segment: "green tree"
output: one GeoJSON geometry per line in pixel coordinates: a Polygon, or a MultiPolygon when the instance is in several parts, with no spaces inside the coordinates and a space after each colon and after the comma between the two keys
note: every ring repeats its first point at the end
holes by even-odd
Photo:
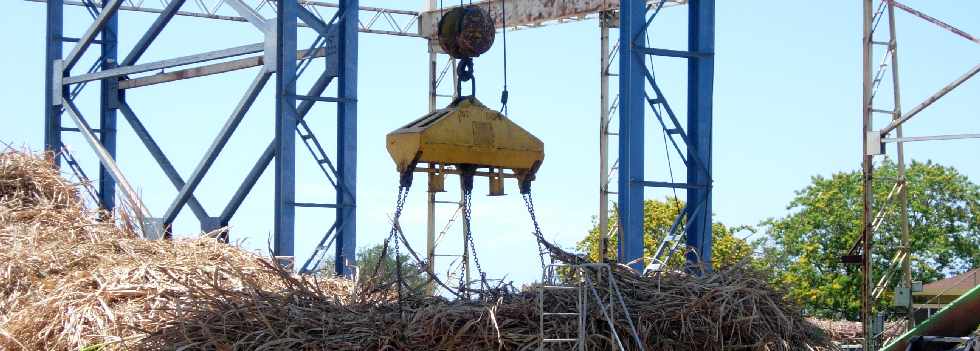
{"type": "MultiPolygon", "coordinates": [[[[644,205],[644,256],[649,257],[653,256],[659,244],[668,233],[672,224],[680,210],[684,208],[684,202],[672,197],[668,197],[664,200],[645,200],[644,205]]],[[[753,255],[753,245],[744,239],[735,237],[733,233],[746,227],[731,228],[719,223],[712,223],[713,236],[712,265],[715,269],[736,263],[744,258],[753,255]]],[[[579,251],[586,252],[590,260],[599,261],[599,230],[597,225],[590,230],[585,238],[578,242],[576,247],[579,251]]],[[[683,242],[668,262],[669,266],[677,268],[683,266],[685,252],[683,242]]],[[[617,239],[614,235],[610,240],[607,257],[616,258],[617,239]]],[[[609,219],[609,227],[612,228],[614,224],[618,222],[618,215],[614,212],[609,219]]]]}
{"type": "MultiPolygon", "coordinates": [[[[358,279],[363,283],[372,280],[382,283],[392,282],[396,279],[398,266],[395,260],[394,246],[390,245],[383,256],[382,252],[384,248],[383,243],[368,248],[360,249],[357,253],[358,279]],[[377,266],[377,275],[374,274],[377,266]]],[[[420,265],[415,262],[408,254],[398,254],[401,265],[401,275],[408,287],[419,288],[422,292],[427,279],[427,275],[420,265]]],[[[334,259],[327,259],[320,265],[320,272],[333,275],[334,265],[334,259]]]]}
{"type": "MultiPolygon", "coordinates": [[[[790,298],[808,307],[809,313],[823,317],[856,319],[860,309],[859,291],[860,279],[856,266],[847,267],[840,263],[840,256],[846,253],[860,235],[862,216],[862,176],[860,170],[833,174],[830,178],[815,176],[807,187],[799,191],[787,207],[789,214],[783,217],[765,220],[762,225],[770,241],[764,249],[762,260],[774,273],[773,282],[788,289],[790,298]]],[[[929,162],[912,162],[906,173],[908,193],[913,279],[927,282],[976,267],[980,264],[980,188],[954,169],[929,162]]],[[[901,223],[897,201],[893,201],[874,238],[873,265],[878,274],[872,278],[876,282],[901,245],[901,223]]],[[[897,165],[886,158],[876,168],[873,185],[876,211],[882,206],[897,178],[897,165]]],[[[900,273],[892,276],[892,288],[900,278],[900,273]]],[[[879,306],[886,307],[889,299],[881,299],[879,306]]]]}

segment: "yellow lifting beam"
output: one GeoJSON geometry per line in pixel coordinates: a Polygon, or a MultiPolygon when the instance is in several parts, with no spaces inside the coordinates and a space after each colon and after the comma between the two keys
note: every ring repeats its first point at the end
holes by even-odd
{"type": "MultiPolygon", "coordinates": [[[[500,113],[485,106],[473,96],[459,98],[447,107],[428,114],[392,132],[387,135],[387,149],[403,177],[415,171],[419,163],[427,163],[433,166],[425,172],[443,174],[446,166],[453,166],[458,170],[468,170],[476,175],[486,175],[498,182],[505,177],[515,177],[520,181],[522,192],[526,190],[544,159],[544,146],[542,141],[500,113]],[[475,168],[489,168],[488,172],[475,172],[475,168]],[[513,174],[505,174],[503,170],[511,170],[513,174]]],[[[499,194],[491,188],[491,195],[502,195],[501,183],[499,194]]]]}

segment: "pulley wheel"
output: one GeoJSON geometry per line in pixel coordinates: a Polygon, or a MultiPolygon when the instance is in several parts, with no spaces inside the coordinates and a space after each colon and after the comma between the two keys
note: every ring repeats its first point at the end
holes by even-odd
{"type": "Polygon", "coordinates": [[[446,12],[440,21],[438,33],[440,45],[444,51],[452,57],[458,59],[470,57],[476,57],[488,51],[493,44],[495,33],[494,23],[489,13],[482,7],[470,5],[463,7],[458,7],[446,12]]]}

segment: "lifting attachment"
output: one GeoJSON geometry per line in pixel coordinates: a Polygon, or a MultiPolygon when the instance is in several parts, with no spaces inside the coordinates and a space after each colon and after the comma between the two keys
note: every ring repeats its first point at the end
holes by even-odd
{"type": "MultiPolygon", "coordinates": [[[[488,178],[490,196],[504,195],[504,181],[507,177],[516,179],[534,225],[534,235],[538,242],[543,267],[545,250],[542,245],[544,240],[535,214],[530,192],[530,185],[544,158],[544,146],[542,141],[512,121],[505,115],[482,104],[475,96],[475,82],[472,58],[486,52],[493,43],[494,33],[493,21],[484,8],[472,5],[451,10],[444,15],[439,25],[439,42],[445,52],[460,62],[457,67],[456,99],[446,107],[427,114],[389,133],[386,138],[387,149],[400,175],[399,193],[391,231],[383,246],[382,255],[386,255],[389,242],[395,240],[396,257],[399,239],[412,252],[401,231],[398,221],[415,172],[427,173],[429,192],[445,192],[445,174],[459,174],[463,198],[461,204],[463,214],[464,266],[465,275],[461,273],[458,289],[452,289],[433,275],[429,278],[458,297],[469,299],[471,292],[477,292],[482,299],[492,297],[497,289],[490,286],[477,256],[471,228],[472,191],[475,176],[484,176],[488,178]],[[480,288],[472,290],[468,267],[471,256],[479,275],[480,288]],[[470,95],[461,95],[462,81],[471,83],[470,95]]],[[[397,268],[399,295],[402,287],[400,272],[397,268]]],[[[424,262],[416,258],[421,266],[427,266],[432,262],[424,262]]],[[[501,102],[506,106],[506,88],[501,102]]],[[[396,266],[402,263],[396,258],[396,266]]]]}

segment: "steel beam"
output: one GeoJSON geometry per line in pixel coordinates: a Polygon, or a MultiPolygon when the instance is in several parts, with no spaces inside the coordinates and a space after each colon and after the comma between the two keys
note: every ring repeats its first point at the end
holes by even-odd
{"type": "MultiPolygon", "coordinates": [[[[100,128],[99,139],[106,151],[112,159],[116,159],[117,100],[118,94],[118,79],[110,78],[100,81],[100,128]]],[[[102,14],[110,14],[101,29],[101,71],[111,69],[115,66],[118,55],[118,17],[114,14],[120,4],[108,3],[103,5],[102,14]],[[108,7],[113,5],[117,8],[108,7]]],[[[98,189],[101,207],[111,213],[115,207],[115,182],[108,168],[103,164],[99,169],[98,189]]]]}
{"type": "MultiPolygon", "coordinates": [[[[227,61],[158,74],[125,80],[119,82],[119,89],[130,89],[175,81],[201,77],[240,70],[261,66],[265,64],[265,56],[253,56],[244,58],[227,61]]],[[[297,57],[301,60],[310,57],[316,58],[325,56],[326,50],[322,48],[315,51],[311,54],[304,50],[298,50],[297,57]]]]}
{"type": "Polygon", "coordinates": [[[688,167],[687,182],[691,187],[687,189],[687,204],[703,203],[700,207],[687,205],[688,217],[696,220],[689,224],[686,240],[689,248],[693,248],[696,254],[688,255],[688,262],[703,264],[704,269],[711,270],[712,232],[712,115],[715,25],[715,0],[692,0],[688,5],[688,52],[702,53],[688,58],[688,106],[687,130],[688,134],[687,159],[703,161],[702,167],[688,167]],[[695,211],[703,211],[701,216],[695,217],[695,211]]]}
{"type": "Polygon", "coordinates": [[[203,53],[138,65],[120,67],[77,76],[67,77],[63,80],[65,85],[97,80],[159,70],[196,63],[221,59],[250,54],[259,53],[264,51],[264,43],[258,43],[203,53]]]}
{"type": "Polygon", "coordinates": [[[606,262],[608,258],[609,234],[608,222],[609,210],[609,135],[608,129],[610,116],[609,84],[610,75],[608,71],[610,64],[610,43],[609,39],[610,21],[614,11],[601,12],[599,21],[600,29],[600,84],[599,153],[599,203],[598,226],[600,238],[599,243],[599,262],[606,262]]]}
{"type": "Polygon", "coordinates": [[[279,257],[294,257],[295,211],[293,204],[295,200],[295,127],[297,123],[296,98],[296,84],[297,16],[299,5],[297,0],[279,0],[277,3],[275,65],[276,76],[275,89],[275,156],[274,169],[275,175],[274,184],[274,225],[272,249],[272,255],[279,257]]]}
{"type": "Polygon", "coordinates": [[[638,270],[642,270],[644,265],[642,261],[644,245],[643,240],[643,221],[644,187],[641,182],[644,178],[644,121],[645,97],[644,86],[645,59],[633,41],[640,42],[645,41],[646,34],[644,29],[646,9],[645,1],[637,0],[622,0],[620,12],[620,36],[619,79],[620,108],[619,117],[619,181],[618,202],[620,219],[618,245],[618,261],[623,262],[631,262],[641,259],[632,266],[638,270]]]}
{"type": "Polygon", "coordinates": [[[142,202],[133,188],[126,179],[113,158],[110,154],[102,145],[97,137],[93,133],[91,128],[74,104],[70,100],[64,99],[63,102],[65,109],[78,127],[83,137],[93,150],[100,161],[100,164],[107,168],[111,177],[120,185],[126,199],[129,203],[132,209],[144,221],[152,217],[146,207],[142,202]]]}
{"type": "MultiPolygon", "coordinates": [[[[119,103],[119,110],[122,114],[124,118],[130,125],[136,134],[176,189],[178,192],[184,187],[185,181],[179,174],[132,109],[121,95],[119,103]]],[[[194,195],[190,195],[188,201],[188,205],[202,224],[202,230],[206,230],[203,225],[210,217],[194,195]]]]}
{"type": "MultiPolygon", "coordinates": [[[[264,152],[255,163],[218,218],[223,225],[227,225],[267,167],[272,161],[275,155],[276,140],[275,139],[268,144],[264,152]]],[[[309,90],[308,95],[321,95],[333,78],[325,72],[320,77],[309,90]]],[[[303,101],[297,109],[298,115],[298,120],[302,120],[308,113],[315,102],[309,101],[303,101]]]]}
{"type": "Polygon", "coordinates": [[[245,95],[239,103],[191,175],[187,183],[183,186],[175,199],[163,216],[163,223],[166,227],[171,225],[196,188],[200,183],[253,103],[272,74],[264,71],[258,74],[250,86],[245,95]]]}
{"type": "Polygon", "coordinates": [[[68,86],[63,86],[60,82],[64,75],[60,64],[63,52],[63,0],[51,0],[46,5],[45,67],[44,136],[44,150],[52,153],[53,161],[56,166],[60,165],[59,151],[62,147],[61,134],[62,109],[61,104],[62,97],[69,95],[68,86]]]}
{"type": "Polygon", "coordinates": [[[862,160],[862,201],[863,205],[861,238],[859,240],[861,247],[860,255],[861,259],[861,313],[862,329],[864,337],[862,350],[876,351],[871,325],[873,316],[870,298],[872,279],[871,265],[872,259],[871,255],[873,235],[872,216],[874,203],[873,182],[873,156],[869,155],[868,135],[872,132],[873,124],[872,102],[873,98],[872,60],[873,32],[872,28],[873,16],[873,0],[863,0],[863,10],[862,59],[863,63],[862,82],[862,134],[864,138],[862,160]]]}
{"type": "MultiPolygon", "coordinates": [[[[359,26],[359,32],[366,33],[379,34],[406,37],[423,37],[417,32],[419,12],[413,11],[365,6],[361,6],[359,12],[372,19],[359,26]]],[[[181,16],[225,21],[236,22],[247,22],[248,20],[240,16],[232,16],[216,14],[216,10],[223,6],[222,0],[209,0],[213,3],[207,4],[208,0],[196,1],[199,9],[187,11],[178,11],[176,15],[181,16]],[[206,11],[203,7],[207,7],[206,11]]],[[[153,6],[159,2],[142,1],[129,6],[120,6],[120,10],[147,13],[163,13],[164,9],[153,6]]],[[[339,6],[335,3],[307,0],[303,0],[303,6],[315,9],[326,9],[326,11],[339,6]]],[[[85,2],[73,0],[62,0],[64,5],[79,6],[86,6],[85,2]]],[[[270,4],[272,0],[260,0],[256,2],[256,7],[275,6],[270,4]]],[[[29,2],[46,3],[48,0],[23,0],[29,2]]],[[[298,27],[307,27],[302,22],[298,27]]],[[[102,2],[95,0],[96,5],[102,2]]]]}
{"type": "Polygon", "coordinates": [[[93,42],[96,37],[110,21],[117,18],[115,15],[123,0],[110,0],[110,2],[105,3],[99,15],[78,41],[65,59],[65,63],[64,67],[65,71],[70,71],[87,49],[93,42]]]}
{"type": "Polygon", "coordinates": [[[225,3],[232,8],[247,21],[263,33],[269,33],[270,28],[266,19],[253,8],[245,3],[241,0],[226,0],[225,3]]]}
{"type": "Polygon", "coordinates": [[[349,276],[352,274],[350,267],[356,264],[356,188],[357,122],[357,77],[358,55],[358,33],[359,23],[358,16],[359,0],[341,0],[339,10],[343,15],[340,25],[338,97],[342,99],[337,105],[337,160],[338,182],[336,219],[337,223],[336,270],[337,275],[349,276]]]}
{"type": "Polygon", "coordinates": [[[962,134],[940,135],[929,136],[915,137],[905,137],[887,138],[881,139],[883,143],[887,143],[894,142],[898,143],[922,141],[943,140],[973,139],[980,138],[980,134],[973,133],[971,134],[962,134]]]}
{"type": "Polygon", "coordinates": [[[129,66],[134,65],[145,52],[170,21],[175,15],[186,0],[171,0],[169,4],[164,8],[155,20],[120,65],[121,66],[129,66]]]}
{"type": "Polygon", "coordinates": [[[890,132],[900,125],[916,115],[927,107],[937,101],[951,91],[980,72],[980,65],[979,63],[967,72],[945,86],[898,119],[893,121],[880,131],[881,136],[883,137],[887,136],[890,132]]]}

